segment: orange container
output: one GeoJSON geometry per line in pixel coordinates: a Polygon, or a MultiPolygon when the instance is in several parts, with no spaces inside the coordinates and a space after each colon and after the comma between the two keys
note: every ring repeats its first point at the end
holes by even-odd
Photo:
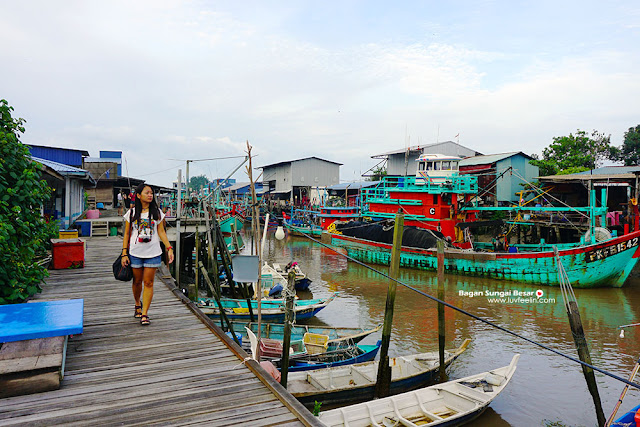
{"type": "Polygon", "coordinates": [[[53,269],[82,268],[84,267],[84,243],[81,239],[51,239],[52,247],[52,261],[53,269]]]}

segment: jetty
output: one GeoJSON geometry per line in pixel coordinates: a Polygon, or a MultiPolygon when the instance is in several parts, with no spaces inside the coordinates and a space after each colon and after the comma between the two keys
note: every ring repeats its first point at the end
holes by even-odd
{"type": "Polygon", "coordinates": [[[165,270],[159,268],[154,287],[154,297],[150,311],[151,325],[143,327],[133,315],[133,301],[130,283],[115,281],[110,268],[123,245],[120,237],[93,237],[87,239],[84,268],[77,269],[51,270],[41,293],[32,298],[35,302],[84,298],[84,333],[69,338],[64,376],[59,390],[0,399],[0,425],[188,425],[253,425],[315,426],[322,424],[277,382],[185,297],[165,270]]]}

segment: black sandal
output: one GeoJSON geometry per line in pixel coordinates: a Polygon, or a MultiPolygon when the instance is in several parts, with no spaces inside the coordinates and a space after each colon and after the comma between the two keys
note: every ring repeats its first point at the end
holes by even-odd
{"type": "Polygon", "coordinates": [[[137,305],[135,306],[134,307],[134,318],[141,318],[142,314],[142,305],[139,306],[137,305]]]}
{"type": "Polygon", "coordinates": [[[141,319],[140,322],[142,326],[145,326],[150,325],[150,320],[148,315],[141,315],[141,319]]]}

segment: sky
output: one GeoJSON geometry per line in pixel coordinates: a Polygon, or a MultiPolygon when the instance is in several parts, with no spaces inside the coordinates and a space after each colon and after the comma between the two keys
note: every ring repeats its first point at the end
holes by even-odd
{"type": "MultiPolygon", "coordinates": [[[[185,176],[185,160],[245,156],[247,141],[252,145],[253,167],[313,156],[340,163],[340,181],[356,181],[378,161],[371,156],[413,145],[452,140],[485,154],[518,151],[538,155],[557,137],[592,129],[611,136],[612,145],[622,145],[625,131],[640,124],[640,3],[636,1],[314,1],[91,1],[0,1],[0,97],[14,107],[14,116],[27,120],[22,143],[87,150],[95,158],[101,149],[123,151],[123,174],[169,187],[181,168],[185,176]]],[[[225,177],[241,164],[240,158],[190,162],[190,176],[225,177]]],[[[234,176],[238,181],[248,181],[244,165],[234,176]]]]}

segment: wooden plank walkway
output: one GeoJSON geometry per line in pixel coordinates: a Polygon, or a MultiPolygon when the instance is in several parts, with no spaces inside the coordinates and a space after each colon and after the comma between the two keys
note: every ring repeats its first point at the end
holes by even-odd
{"type": "Polygon", "coordinates": [[[34,298],[44,300],[84,298],[84,334],[69,339],[65,377],[59,390],[44,393],[0,399],[0,425],[214,425],[218,426],[231,425],[322,425],[312,415],[254,361],[241,362],[247,355],[192,305],[175,287],[172,279],[157,277],[150,311],[151,325],[143,328],[134,317],[130,283],[118,282],[113,279],[111,265],[122,245],[121,238],[88,238],[84,269],[51,271],[42,292],[34,298]]]}

